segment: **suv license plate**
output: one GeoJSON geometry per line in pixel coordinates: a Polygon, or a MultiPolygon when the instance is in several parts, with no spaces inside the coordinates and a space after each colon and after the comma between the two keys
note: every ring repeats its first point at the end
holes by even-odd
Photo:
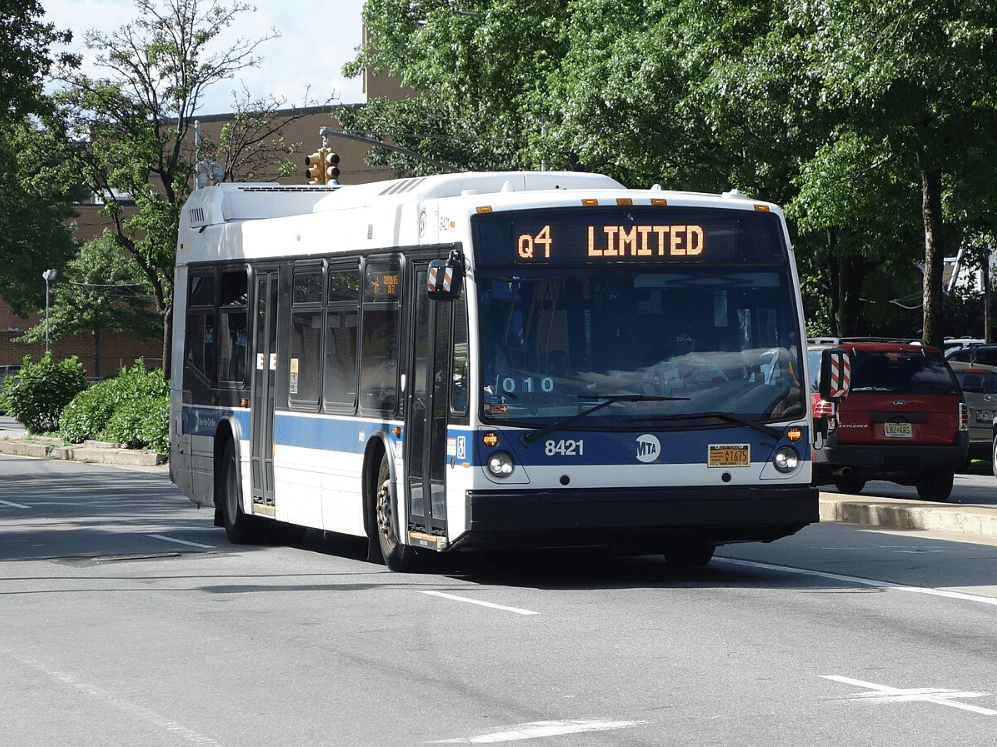
{"type": "Polygon", "coordinates": [[[975,422],[978,424],[982,424],[991,425],[994,417],[994,412],[990,410],[975,410],[975,422]]]}
{"type": "Polygon", "coordinates": [[[912,438],[912,425],[908,422],[886,422],[884,425],[885,432],[884,434],[886,438],[912,438]]]}

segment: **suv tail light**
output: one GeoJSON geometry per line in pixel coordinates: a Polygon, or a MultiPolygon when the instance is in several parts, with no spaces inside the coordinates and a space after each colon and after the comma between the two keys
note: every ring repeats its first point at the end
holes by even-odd
{"type": "Polygon", "coordinates": [[[959,431],[967,431],[969,426],[969,408],[965,402],[959,402],[959,431]]]}

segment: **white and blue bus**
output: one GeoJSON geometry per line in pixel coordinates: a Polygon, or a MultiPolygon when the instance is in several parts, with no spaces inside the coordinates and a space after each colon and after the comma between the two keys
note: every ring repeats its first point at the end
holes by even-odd
{"type": "Polygon", "coordinates": [[[227,183],[195,190],[183,209],[177,252],[170,426],[172,479],[193,502],[213,508],[232,543],[262,542],[276,526],[306,527],[368,538],[371,558],[403,571],[423,553],[494,548],[612,547],[624,552],[661,554],[675,564],[707,564],[719,544],[776,540],[818,520],[818,491],[811,485],[812,421],[799,284],[785,220],[779,207],[732,193],[715,195],[626,188],[608,177],[578,172],[455,173],[338,188],[227,183]]]}

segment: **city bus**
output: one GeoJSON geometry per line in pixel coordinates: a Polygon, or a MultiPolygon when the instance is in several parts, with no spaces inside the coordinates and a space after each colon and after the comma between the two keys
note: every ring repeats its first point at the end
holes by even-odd
{"type": "Polygon", "coordinates": [[[818,520],[818,492],[811,483],[814,437],[799,281],[785,219],[779,207],[732,192],[717,195],[628,188],[604,175],[568,172],[449,173],[353,186],[297,186],[227,183],[195,189],[183,209],[177,247],[174,342],[170,402],[171,477],[189,499],[210,508],[232,543],[268,542],[275,532],[310,528],[368,539],[369,559],[405,571],[432,553],[521,548],[608,548],[623,553],[660,554],[676,565],[706,565],[720,544],[778,540],[818,520]]]}

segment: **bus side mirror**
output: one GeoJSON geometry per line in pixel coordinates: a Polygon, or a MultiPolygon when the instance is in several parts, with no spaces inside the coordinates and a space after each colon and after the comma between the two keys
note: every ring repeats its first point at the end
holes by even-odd
{"type": "Polygon", "coordinates": [[[428,272],[428,296],[431,301],[454,301],[459,297],[464,271],[463,258],[459,252],[454,250],[446,260],[434,260],[429,263],[428,272]]]}
{"type": "Polygon", "coordinates": [[[828,402],[839,402],[847,396],[850,390],[851,364],[849,354],[844,349],[832,348],[823,350],[821,355],[819,385],[821,399],[828,402]]]}

